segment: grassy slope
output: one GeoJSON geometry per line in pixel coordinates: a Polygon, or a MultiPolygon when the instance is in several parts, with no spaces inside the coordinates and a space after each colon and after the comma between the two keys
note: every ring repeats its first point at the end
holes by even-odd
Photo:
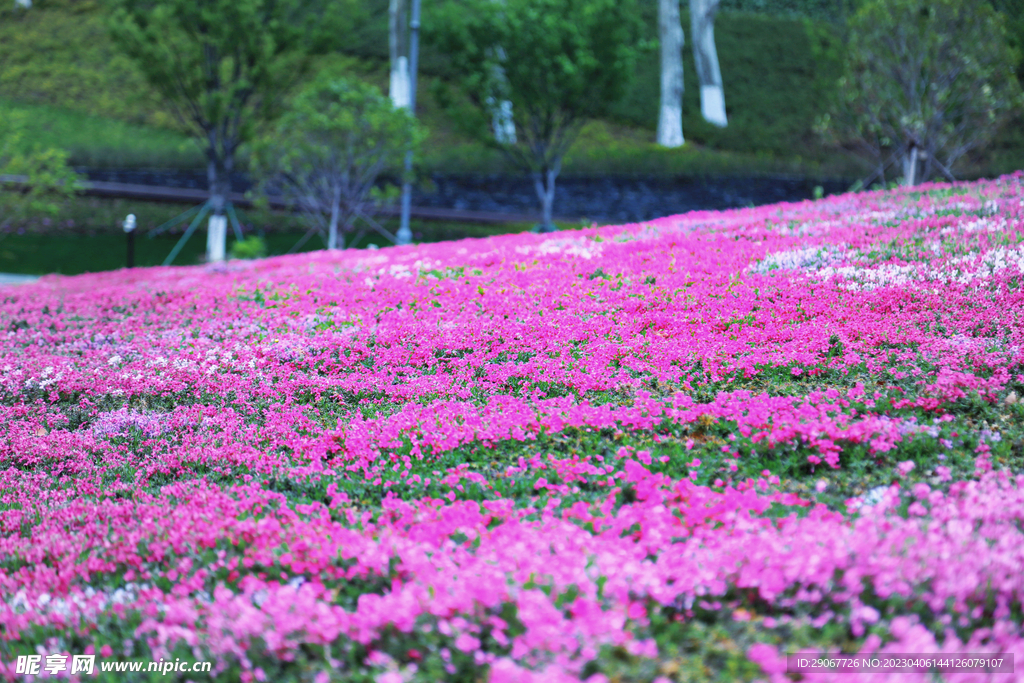
{"type": "Polygon", "coordinates": [[[27,142],[45,147],[55,147],[69,150],[73,165],[103,167],[153,167],[198,168],[203,164],[202,150],[189,137],[175,130],[128,122],[122,120],[87,113],[71,108],[26,102],[4,97],[0,101],[0,116],[20,116],[24,122],[27,142]]]}

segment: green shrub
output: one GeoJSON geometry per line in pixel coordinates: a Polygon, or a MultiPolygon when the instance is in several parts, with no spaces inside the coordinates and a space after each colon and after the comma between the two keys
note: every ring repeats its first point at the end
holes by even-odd
{"type": "Polygon", "coordinates": [[[234,242],[230,250],[230,256],[234,259],[243,259],[248,260],[262,258],[267,255],[267,245],[264,239],[255,235],[252,235],[240,241],[234,242]]]}
{"type": "Polygon", "coordinates": [[[0,191],[0,224],[7,225],[12,221],[33,213],[51,216],[58,212],[57,200],[72,196],[80,186],[80,177],[67,165],[67,155],[65,151],[26,140],[24,116],[10,116],[0,120],[0,176],[12,176],[26,180],[27,186],[19,191],[0,191]]]}

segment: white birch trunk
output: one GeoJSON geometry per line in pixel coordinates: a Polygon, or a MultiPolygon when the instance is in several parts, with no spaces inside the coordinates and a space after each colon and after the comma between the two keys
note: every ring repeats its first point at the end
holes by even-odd
{"type": "Polygon", "coordinates": [[[661,54],[661,98],[657,134],[657,144],[667,147],[678,147],[684,144],[682,121],[682,100],[684,89],[682,53],[684,38],[680,21],[679,0],[659,0],[659,34],[661,54]]]}
{"type": "Polygon", "coordinates": [[[389,95],[395,108],[409,108],[411,105],[411,84],[408,64],[408,60],[404,55],[397,58],[395,67],[390,72],[389,95]]]}
{"type": "Polygon", "coordinates": [[[719,0],[690,0],[691,22],[691,36],[696,70],[700,86],[702,116],[708,122],[720,127],[727,127],[727,121],[721,73],[714,38],[714,21],[719,5],[719,0]]]}
{"type": "Polygon", "coordinates": [[[542,226],[545,231],[549,230],[552,226],[553,206],[555,190],[555,176],[551,170],[544,173],[539,173],[535,174],[535,189],[541,201],[542,213],[542,226]]]}
{"type": "Polygon", "coordinates": [[[338,226],[340,213],[341,187],[336,187],[332,198],[331,211],[328,232],[328,250],[338,249],[338,226]]]}
{"type": "Polygon", "coordinates": [[[517,140],[516,130],[513,115],[512,102],[508,100],[500,100],[500,102],[491,96],[487,101],[492,113],[492,127],[496,142],[500,144],[515,144],[517,140]]]}
{"type": "Polygon", "coordinates": [[[496,52],[499,62],[492,71],[494,86],[498,97],[490,97],[487,101],[492,113],[492,128],[496,141],[500,144],[515,144],[517,140],[515,124],[513,116],[513,104],[510,100],[499,97],[509,92],[509,87],[505,71],[501,64],[506,58],[506,54],[502,47],[498,45],[496,52]]]}
{"type": "Polygon", "coordinates": [[[14,0],[15,7],[23,8],[28,9],[32,7],[32,0],[14,0]]]}
{"type": "Polygon", "coordinates": [[[911,145],[909,150],[904,157],[904,186],[915,186],[917,182],[918,150],[916,145],[911,145]]]}
{"type": "Polygon", "coordinates": [[[208,227],[207,254],[207,261],[213,263],[225,261],[226,251],[226,239],[227,217],[223,215],[212,215],[209,220],[208,227]]]}
{"type": "Polygon", "coordinates": [[[560,172],[562,160],[558,158],[554,163],[553,167],[544,169],[533,173],[536,191],[542,207],[542,217],[541,232],[552,232],[556,230],[553,224],[553,210],[556,179],[560,172]]]}
{"type": "Polygon", "coordinates": [[[410,81],[405,24],[406,14],[405,0],[389,0],[389,49],[390,67],[389,96],[396,108],[408,108],[411,103],[410,81]]]}

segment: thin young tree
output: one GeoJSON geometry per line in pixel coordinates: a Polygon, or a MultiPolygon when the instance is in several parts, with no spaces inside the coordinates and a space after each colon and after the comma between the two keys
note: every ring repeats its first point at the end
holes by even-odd
{"type": "Polygon", "coordinates": [[[968,152],[983,146],[1021,104],[1020,87],[1014,73],[1018,55],[1008,46],[1001,16],[982,0],[870,0],[850,20],[846,69],[839,83],[837,100],[819,126],[829,139],[867,156],[876,168],[862,183],[886,179],[886,171],[894,166],[906,185],[913,185],[937,175],[954,181],[954,164],[968,152]]]}
{"type": "Polygon", "coordinates": [[[134,60],[147,80],[160,92],[179,121],[189,128],[205,151],[211,210],[207,248],[208,261],[222,260],[225,254],[226,232],[225,210],[240,147],[252,137],[257,121],[270,116],[284,94],[307,69],[309,52],[323,47],[333,33],[341,32],[351,14],[348,0],[111,0],[114,8],[109,24],[114,42],[134,60]]]}
{"type": "Polygon", "coordinates": [[[690,0],[691,26],[691,37],[695,65],[699,82],[702,117],[708,122],[720,127],[727,127],[727,120],[722,79],[714,36],[714,22],[721,0],[690,0]]]}
{"type": "Polygon", "coordinates": [[[344,249],[346,233],[351,232],[358,221],[394,241],[394,237],[380,226],[374,217],[383,202],[377,183],[383,172],[398,172],[406,153],[420,142],[423,135],[408,109],[397,107],[374,86],[358,81],[325,77],[317,80],[295,97],[274,128],[255,145],[253,168],[264,187],[278,191],[305,216],[311,227],[304,240],[318,232],[324,237],[328,249],[344,249]]]}
{"type": "Polygon", "coordinates": [[[478,119],[472,124],[480,140],[501,150],[512,164],[532,176],[542,211],[541,229],[551,231],[556,182],[565,155],[575,141],[585,121],[602,115],[622,94],[632,72],[638,50],[639,25],[634,0],[506,0],[500,4],[490,0],[454,0],[433,11],[424,26],[427,36],[450,58],[462,89],[474,106],[478,119]],[[508,111],[517,133],[513,139],[493,134],[495,102],[511,102],[508,111]]]}
{"type": "Polygon", "coordinates": [[[684,45],[684,36],[680,20],[679,0],[658,0],[658,22],[661,60],[660,105],[656,139],[659,145],[666,147],[678,147],[684,144],[682,117],[684,82],[682,52],[684,45]]]}

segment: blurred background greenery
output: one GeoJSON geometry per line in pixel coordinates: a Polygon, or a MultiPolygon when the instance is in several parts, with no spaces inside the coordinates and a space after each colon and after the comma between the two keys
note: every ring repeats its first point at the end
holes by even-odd
{"type": "MultiPolygon", "coordinates": [[[[841,67],[843,21],[850,8],[841,2],[821,0],[724,0],[714,29],[731,118],[727,128],[717,128],[701,119],[696,75],[690,59],[685,59],[684,131],[689,144],[684,149],[662,150],[652,144],[659,99],[659,61],[655,49],[645,52],[628,93],[615,107],[609,119],[591,122],[567,161],[565,173],[636,173],[651,174],[795,172],[816,175],[856,175],[862,169],[838,151],[824,147],[813,131],[814,121],[824,112],[841,67]]],[[[28,111],[35,138],[68,150],[73,166],[200,168],[204,159],[129,60],[108,39],[103,4],[95,0],[36,0],[32,11],[0,10],[0,116],[11,110],[28,111]]],[[[442,85],[451,76],[446,58],[426,45],[422,47],[420,92],[417,114],[431,133],[420,162],[424,170],[456,173],[504,171],[502,159],[461,133],[453,114],[459,107],[442,85]]],[[[361,12],[350,35],[339,37],[337,50],[317,58],[313,75],[327,71],[365,79],[387,91],[387,0],[360,0],[361,12]]],[[[1024,158],[1024,134],[1019,117],[982,155],[975,155],[960,172],[965,177],[997,174],[1017,169],[1024,158]]],[[[999,0],[1016,45],[1021,45],[1023,0],[999,0]]],[[[657,38],[656,2],[640,4],[647,38],[657,38]]]]}
{"type": "MultiPolygon", "coordinates": [[[[803,176],[856,178],[865,175],[865,163],[825,144],[813,129],[833,97],[843,58],[845,22],[857,0],[724,0],[714,29],[729,111],[729,126],[719,129],[701,118],[697,80],[690,57],[685,55],[684,148],[666,149],[653,144],[659,104],[659,59],[656,48],[643,53],[628,92],[606,119],[589,122],[565,161],[563,175],[633,175],[662,176],[796,174],[803,176]]],[[[203,151],[186,134],[136,68],[109,40],[106,5],[99,0],[36,0],[30,12],[17,9],[8,2],[0,12],[0,119],[22,112],[27,142],[68,151],[70,164],[80,167],[202,169],[203,151]]],[[[46,265],[33,257],[32,235],[60,233],[113,240],[108,248],[101,239],[68,251],[81,254],[83,249],[110,254],[108,268],[122,264],[120,222],[129,211],[139,214],[142,232],[181,212],[181,205],[79,197],[62,198],[59,212],[1,220],[0,272],[76,272],[71,258],[46,265]]],[[[448,85],[453,75],[447,58],[427,44],[422,47],[417,115],[429,133],[416,167],[420,173],[466,174],[508,172],[504,159],[459,129],[459,110],[465,105],[448,85]]],[[[362,79],[388,91],[388,0],[359,0],[351,28],[326,53],[316,57],[310,77],[326,73],[362,79]]],[[[1024,167],[1024,113],[1020,113],[986,148],[963,159],[955,170],[960,178],[994,176],[1024,167]]],[[[252,226],[267,233],[269,253],[286,252],[291,233],[301,229],[290,216],[252,213],[252,226]]],[[[530,226],[471,226],[420,221],[412,229],[424,239],[501,233],[530,226]]],[[[1003,13],[1011,42],[1020,52],[1024,44],[1024,0],[995,0],[994,7],[1003,13]]],[[[657,39],[657,2],[640,3],[646,39],[657,39]]],[[[203,240],[193,240],[196,253],[183,252],[180,262],[193,262],[203,240]]],[[[139,239],[140,250],[164,241],[139,239]]],[[[140,266],[153,260],[140,251],[140,266]]],[[[107,261],[96,256],[90,270],[107,261]]],[[[319,240],[311,240],[308,248],[320,248],[319,240]]]]}

